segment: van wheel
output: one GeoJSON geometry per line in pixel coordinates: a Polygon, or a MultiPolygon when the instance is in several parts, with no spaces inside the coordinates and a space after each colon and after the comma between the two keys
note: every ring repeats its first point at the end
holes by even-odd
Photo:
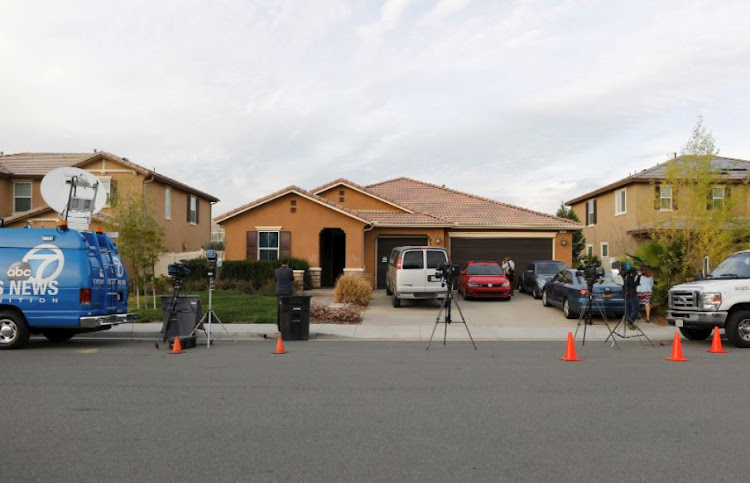
{"type": "Polygon", "coordinates": [[[14,311],[4,310],[0,312],[0,350],[8,349],[7,350],[19,348],[27,342],[31,334],[25,319],[22,315],[14,311]]]}
{"type": "Polygon", "coordinates": [[[52,342],[64,342],[72,338],[77,333],[73,330],[69,329],[48,329],[41,331],[45,338],[52,342]]]}
{"type": "Polygon", "coordinates": [[[750,311],[746,310],[740,310],[731,314],[728,318],[725,327],[725,331],[728,339],[737,347],[746,348],[750,347],[750,311]]]}
{"type": "Polygon", "coordinates": [[[401,299],[396,296],[396,294],[393,294],[392,299],[392,304],[394,308],[398,308],[401,307],[401,299]]]}

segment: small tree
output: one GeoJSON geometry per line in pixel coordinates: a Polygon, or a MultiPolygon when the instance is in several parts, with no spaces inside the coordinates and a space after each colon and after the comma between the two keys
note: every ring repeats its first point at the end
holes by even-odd
{"type": "Polygon", "coordinates": [[[713,160],[718,153],[713,136],[703,125],[700,117],[690,138],[682,149],[681,156],[668,163],[662,185],[672,188],[672,215],[667,219],[655,220],[649,231],[650,239],[659,246],[653,250],[660,254],[657,258],[662,265],[656,268],[661,279],[656,283],[667,288],[675,284],[691,280],[700,270],[704,255],[718,261],[737,249],[738,241],[747,238],[747,226],[734,212],[737,199],[744,200],[744,184],[727,185],[719,165],[713,160]]]}
{"type": "MultiPolygon", "coordinates": [[[[581,230],[575,230],[572,235],[572,261],[580,260],[578,259],[585,249],[586,240],[581,230]]],[[[557,217],[569,219],[577,222],[581,221],[572,208],[565,207],[565,205],[562,201],[556,213],[557,217]]]]}
{"type": "Polygon", "coordinates": [[[117,248],[130,264],[133,272],[130,277],[133,281],[137,307],[140,308],[139,289],[154,279],[154,266],[159,257],[165,250],[163,239],[164,235],[163,229],[157,224],[152,214],[152,210],[148,199],[138,188],[129,190],[121,190],[113,204],[111,215],[112,219],[107,228],[118,232],[117,248]]]}

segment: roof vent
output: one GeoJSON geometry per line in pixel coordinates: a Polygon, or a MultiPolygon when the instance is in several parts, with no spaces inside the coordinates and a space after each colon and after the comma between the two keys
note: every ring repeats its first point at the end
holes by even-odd
{"type": "Polygon", "coordinates": [[[93,150],[94,153],[97,153],[97,149],[95,147],[93,150]]]}

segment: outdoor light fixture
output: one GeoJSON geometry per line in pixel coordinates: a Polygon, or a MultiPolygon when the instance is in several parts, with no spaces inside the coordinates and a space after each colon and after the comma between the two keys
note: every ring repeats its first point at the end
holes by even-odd
{"type": "Polygon", "coordinates": [[[567,246],[568,242],[566,239],[562,239],[564,240],[561,240],[561,245],[563,246],[567,246]]]}

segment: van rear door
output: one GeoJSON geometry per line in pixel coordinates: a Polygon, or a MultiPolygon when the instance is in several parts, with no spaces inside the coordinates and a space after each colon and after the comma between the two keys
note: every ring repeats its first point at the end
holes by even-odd
{"type": "Polygon", "coordinates": [[[425,275],[424,252],[422,249],[405,250],[402,254],[402,268],[401,272],[397,278],[398,284],[397,291],[401,293],[420,293],[425,291],[425,275]]]}
{"type": "Polygon", "coordinates": [[[441,265],[447,263],[448,261],[446,252],[442,250],[428,249],[425,251],[426,259],[425,282],[425,291],[430,292],[435,292],[439,293],[446,289],[442,285],[440,274],[440,271],[436,269],[441,265]]]}

